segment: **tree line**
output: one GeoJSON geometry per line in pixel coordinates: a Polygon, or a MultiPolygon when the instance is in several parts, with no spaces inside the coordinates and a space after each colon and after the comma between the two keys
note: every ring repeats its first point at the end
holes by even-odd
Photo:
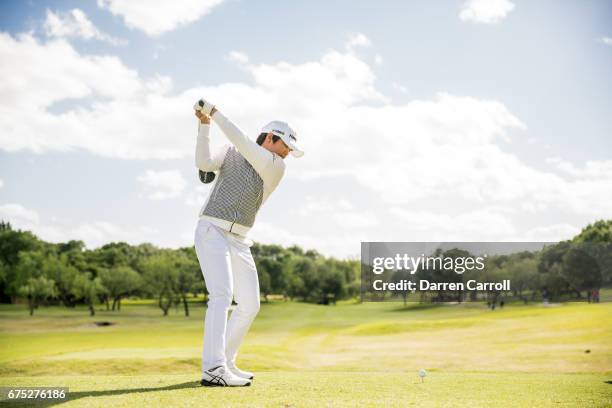
{"type": "MultiPolygon", "coordinates": [[[[507,292],[492,290],[482,293],[474,291],[454,291],[444,290],[415,292],[420,302],[429,301],[433,302],[475,300],[483,297],[493,305],[502,298],[512,298],[524,301],[546,299],[551,301],[566,299],[585,299],[589,301],[599,301],[599,290],[603,287],[612,287],[612,220],[601,220],[587,226],[573,239],[546,246],[540,251],[524,251],[506,255],[490,256],[483,270],[474,269],[461,274],[441,268],[419,269],[415,274],[402,270],[385,272],[384,280],[394,282],[405,280],[415,281],[425,279],[431,282],[466,282],[473,279],[480,282],[496,282],[511,281],[511,290],[507,292]]],[[[446,251],[438,250],[432,255],[445,258],[474,257],[467,250],[451,249],[446,251]]],[[[405,303],[410,294],[407,290],[395,295],[402,296],[405,303]]]]}
{"type": "MultiPolygon", "coordinates": [[[[149,243],[132,245],[122,242],[113,242],[92,250],[86,248],[82,241],[74,240],[64,243],[47,243],[28,231],[14,230],[8,222],[0,221],[0,303],[14,303],[26,300],[31,315],[40,304],[60,304],[70,308],[82,303],[88,306],[91,315],[95,314],[96,306],[100,304],[108,310],[120,311],[122,298],[131,297],[154,299],[165,317],[172,306],[183,307],[185,315],[189,315],[189,299],[207,292],[193,246],[174,249],[159,248],[149,243]]],[[[515,298],[525,301],[539,299],[585,298],[589,300],[603,287],[612,287],[612,220],[601,221],[587,226],[573,239],[544,247],[541,251],[517,253],[490,257],[484,270],[470,270],[461,275],[451,270],[437,269],[422,270],[412,276],[405,271],[386,271],[385,281],[426,279],[432,282],[465,282],[470,279],[485,282],[500,282],[509,278],[513,284],[510,293],[491,291],[484,294],[488,301],[495,302],[500,298],[515,298]]],[[[285,299],[324,304],[334,303],[338,300],[358,296],[360,292],[360,273],[362,266],[358,260],[340,260],[322,255],[315,250],[305,250],[297,246],[287,248],[277,245],[264,245],[256,243],[251,248],[257,268],[261,293],[266,302],[270,295],[282,295],[285,299]]],[[[482,295],[475,292],[439,290],[416,293],[421,302],[478,300],[482,295]]],[[[445,252],[439,251],[433,255],[445,257],[462,257],[473,256],[466,251],[453,249],[445,252]]],[[[410,293],[400,292],[405,301],[410,293]]]]}
{"type": "MultiPolygon", "coordinates": [[[[91,315],[95,315],[96,305],[101,304],[108,310],[120,311],[122,298],[133,297],[154,299],[165,317],[173,305],[183,307],[185,316],[189,316],[189,298],[208,293],[206,289],[194,248],[164,249],[148,243],[133,245],[123,242],[113,242],[92,250],[86,248],[82,241],[74,240],[64,243],[47,243],[28,231],[15,230],[8,222],[0,221],[0,303],[15,303],[26,299],[31,315],[40,304],[60,304],[70,308],[82,303],[88,306],[91,315]]],[[[276,245],[264,245],[255,243],[251,248],[256,263],[262,296],[266,302],[271,294],[277,294],[291,300],[328,304],[344,298],[356,296],[359,292],[359,262],[326,257],[314,250],[304,250],[298,246],[286,248],[276,245]]]]}

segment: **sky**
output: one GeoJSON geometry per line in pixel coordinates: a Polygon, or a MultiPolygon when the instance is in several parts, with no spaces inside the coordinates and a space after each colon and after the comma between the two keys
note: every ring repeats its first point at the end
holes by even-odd
{"type": "MultiPolygon", "coordinates": [[[[253,139],[271,119],[290,122],[306,155],[301,158],[288,157],[285,178],[260,210],[250,237],[259,242],[301,246],[341,258],[358,258],[361,241],[556,241],[571,238],[590,222],[612,218],[612,3],[605,1],[544,1],[493,0],[352,2],[348,1],[289,2],[230,0],[178,1],[102,0],[94,1],[4,1],[0,3],[0,217],[53,243],[81,239],[89,249],[117,241],[174,248],[192,245],[198,212],[212,186],[199,183],[194,160],[197,126],[192,107],[197,98],[205,97],[253,139]]],[[[220,148],[227,139],[213,123],[211,134],[213,148],[220,148]]]]}

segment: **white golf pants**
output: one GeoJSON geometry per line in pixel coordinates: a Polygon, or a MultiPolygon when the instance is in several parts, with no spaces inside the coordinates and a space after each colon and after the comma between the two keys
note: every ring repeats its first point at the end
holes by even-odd
{"type": "Polygon", "coordinates": [[[204,328],[204,342],[202,360],[203,371],[219,365],[234,366],[238,349],[260,307],[259,283],[255,264],[250,249],[252,241],[224,230],[204,219],[199,219],[195,233],[195,249],[209,294],[208,307],[206,312],[204,328]],[[233,298],[238,305],[233,311],[228,323],[227,317],[233,298]]]}

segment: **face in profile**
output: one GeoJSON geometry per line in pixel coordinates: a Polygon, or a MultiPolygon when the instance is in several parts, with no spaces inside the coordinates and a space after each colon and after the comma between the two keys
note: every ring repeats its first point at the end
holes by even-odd
{"type": "Polygon", "coordinates": [[[267,135],[262,146],[268,150],[277,154],[284,159],[288,155],[291,150],[282,139],[279,138],[276,142],[273,142],[273,135],[270,131],[267,135]]]}

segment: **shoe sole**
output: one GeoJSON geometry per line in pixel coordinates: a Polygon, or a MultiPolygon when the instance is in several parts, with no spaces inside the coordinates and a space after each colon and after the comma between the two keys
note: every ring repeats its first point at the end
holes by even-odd
{"type": "Polygon", "coordinates": [[[237,374],[233,374],[241,378],[247,379],[248,380],[252,380],[250,381],[254,380],[254,375],[251,375],[253,376],[246,378],[248,377],[243,377],[237,374]]]}
{"type": "Polygon", "coordinates": [[[202,379],[200,382],[201,387],[202,386],[213,387],[237,387],[250,386],[251,382],[246,383],[248,384],[240,385],[227,385],[214,382],[211,382],[207,380],[202,379]]]}

